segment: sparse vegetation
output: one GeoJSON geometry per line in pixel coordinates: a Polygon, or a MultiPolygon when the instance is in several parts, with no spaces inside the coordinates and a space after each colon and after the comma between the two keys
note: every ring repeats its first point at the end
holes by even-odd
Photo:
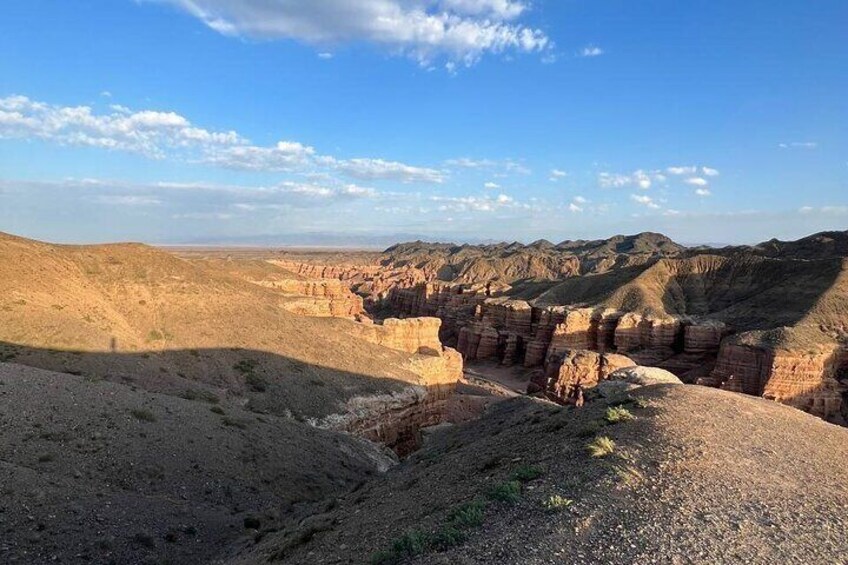
{"type": "Polygon", "coordinates": [[[38,457],[38,462],[40,463],[44,463],[51,462],[55,460],[55,456],[51,453],[44,453],[38,457]]]}
{"type": "Polygon", "coordinates": [[[545,510],[552,513],[561,512],[565,510],[573,504],[573,500],[569,499],[557,494],[553,494],[543,500],[542,505],[545,510]]]}
{"type": "Polygon", "coordinates": [[[216,414],[223,415],[225,414],[225,411],[219,406],[211,406],[210,411],[216,414]]]}
{"type": "Polygon", "coordinates": [[[523,465],[515,470],[511,475],[511,479],[523,483],[531,481],[541,477],[544,473],[543,469],[536,465],[523,465]]]}
{"type": "Polygon", "coordinates": [[[149,410],[145,409],[135,409],[131,411],[132,416],[141,421],[151,423],[157,420],[156,416],[149,410]]]}
{"type": "Polygon", "coordinates": [[[634,418],[633,414],[626,408],[622,406],[608,407],[605,414],[605,420],[608,422],[613,424],[631,420],[634,418]]]}
{"type": "Polygon", "coordinates": [[[604,457],[613,453],[615,449],[615,442],[610,438],[606,436],[602,436],[597,438],[591,443],[587,447],[593,457],[604,457]]]}
{"type": "Polygon", "coordinates": [[[516,480],[511,480],[495,485],[487,492],[487,496],[492,500],[512,504],[516,503],[521,498],[521,483],[516,480]]]}
{"type": "Polygon", "coordinates": [[[486,505],[485,501],[481,499],[474,499],[473,501],[466,503],[451,511],[448,517],[448,521],[451,526],[462,529],[465,528],[478,527],[483,524],[484,513],[486,505]]]}

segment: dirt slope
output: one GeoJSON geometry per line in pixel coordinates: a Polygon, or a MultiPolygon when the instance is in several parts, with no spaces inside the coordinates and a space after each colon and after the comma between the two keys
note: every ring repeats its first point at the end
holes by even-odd
{"type": "Polygon", "coordinates": [[[85,246],[52,245],[0,234],[0,358],[52,370],[97,376],[124,383],[132,383],[152,391],[179,394],[194,386],[243,396],[256,410],[310,417],[327,416],[354,395],[394,392],[420,379],[411,369],[411,356],[351,337],[352,322],[346,320],[309,318],[286,312],[283,303],[288,299],[283,293],[247,282],[252,271],[267,276],[278,268],[257,263],[237,272],[224,261],[189,261],[140,244],[85,246]]]}
{"type": "Polygon", "coordinates": [[[308,525],[289,524],[282,532],[271,534],[255,548],[233,558],[233,563],[430,563],[434,564],[663,563],[842,563],[848,553],[848,431],[798,411],[760,399],[702,387],[658,384],[630,394],[639,400],[625,404],[635,419],[610,425],[603,419],[609,401],[596,401],[579,410],[555,407],[523,398],[499,404],[482,420],[444,434],[425,450],[360,491],[342,498],[338,508],[314,518],[308,525]],[[522,483],[513,503],[493,501],[494,488],[515,477],[522,483]],[[591,457],[586,446],[600,435],[615,440],[614,452],[604,457],[591,457]],[[466,505],[476,497],[485,504],[479,526],[466,505]],[[551,510],[544,507],[556,495],[574,501],[551,510]]]}
{"type": "Polygon", "coordinates": [[[0,364],[0,563],[206,563],[241,539],[252,539],[258,526],[268,528],[302,504],[346,491],[391,463],[380,449],[350,436],[323,431],[292,420],[251,413],[212,398],[189,400],[160,395],[113,383],[50,372],[14,364],[0,364]]]}

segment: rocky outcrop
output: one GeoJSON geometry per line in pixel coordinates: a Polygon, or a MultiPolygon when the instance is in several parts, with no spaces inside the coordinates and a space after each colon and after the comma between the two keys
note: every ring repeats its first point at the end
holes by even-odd
{"type": "Polygon", "coordinates": [[[330,317],[357,318],[365,315],[363,299],[352,292],[349,287],[338,280],[332,279],[310,280],[292,280],[263,281],[257,284],[278,290],[287,295],[292,295],[280,305],[286,310],[301,315],[317,317],[330,317]]]}
{"type": "Polygon", "coordinates": [[[449,408],[449,402],[462,375],[463,365],[461,356],[453,349],[441,347],[437,339],[438,320],[437,319],[387,320],[388,326],[366,326],[379,339],[390,338],[380,344],[407,351],[416,348],[417,355],[412,357],[406,368],[419,377],[419,383],[392,394],[355,397],[346,402],[340,413],[313,422],[316,426],[350,432],[387,446],[402,457],[418,449],[422,443],[421,429],[440,424],[445,421],[449,408]]]}
{"type": "Polygon", "coordinates": [[[820,345],[804,350],[773,348],[766,344],[752,345],[733,339],[727,339],[722,343],[714,370],[709,375],[698,380],[698,384],[720,387],[726,390],[760,396],[793,406],[830,421],[845,423],[843,409],[844,395],[848,388],[838,380],[844,352],[837,344],[826,346],[820,345]]]}
{"type": "Polygon", "coordinates": [[[528,393],[536,393],[541,392],[548,398],[558,402],[565,403],[574,387],[591,388],[607,378],[610,374],[619,369],[637,365],[634,361],[626,356],[607,353],[603,354],[587,350],[568,350],[563,352],[551,355],[546,361],[543,373],[533,378],[528,387],[528,393]]]}
{"type": "Polygon", "coordinates": [[[441,322],[438,318],[410,318],[406,319],[388,319],[379,324],[358,324],[353,327],[357,336],[368,341],[393,349],[410,353],[420,353],[437,354],[444,349],[438,336],[441,322]]]}

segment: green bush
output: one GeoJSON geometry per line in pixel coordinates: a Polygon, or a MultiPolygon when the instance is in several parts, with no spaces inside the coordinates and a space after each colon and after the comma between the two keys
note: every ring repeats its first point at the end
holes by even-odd
{"type": "Polygon", "coordinates": [[[486,504],[484,500],[480,499],[475,499],[456,508],[448,515],[448,521],[451,526],[458,528],[464,528],[479,527],[483,522],[485,508],[486,504]]]}
{"type": "Polygon", "coordinates": [[[493,500],[510,504],[516,503],[521,498],[521,483],[515,480],[511,480],[494,486],[487,492],[487,496],[493,500]]]}

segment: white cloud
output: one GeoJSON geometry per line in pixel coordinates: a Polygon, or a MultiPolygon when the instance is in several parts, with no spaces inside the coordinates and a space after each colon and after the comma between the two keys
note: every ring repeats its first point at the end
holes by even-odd
{"type": "Polygon", "coordinates": [[[448,166],[458,168],[475,169],[492,167],[496,164],[495,161],[484,159],[474,159],[466,157],[462,157],[460,158],[450,159],[444,162],[448,166]]]}
{"type": "Polygon", "coordinates": [[[588,201],[585,197],[578,195],[573,198],[573,202],[580,204],[584,204],[588,202],[588,201]]]}
{"type": "Polygon", "coordinates": [[[358,158],[338,161],[331,159],[326,161],[337,169],[352,177],[367,180],[393,180],[408,183],[414,182],[443,183],[446,177],[442,171],[429,168],[416,167],[397,162],[380,159],[358,158]]]}
{"type": "Polygon", "coordinates": [[[163,201],[158,198],[150,196],[134,195],[102,195],[97,198],[96,201],[105,204],[123,206],[152,206],[161,205],[163,201]]]}
{"type": "Polygon", "coordinates": [[[667,173],[673,175],[691,175],[697,173],[697,167],[693,166],[674,166],[672,167],[668,167],[666,170],[667,173]]]}
{"type": "Polygon", "coordinates": [[[693,177],[685,180],[684,182],[690,185],[703,187],[709,184],[707,180],[701,177],[693,177]]]}
{"type": "Polygon", "coordinates": [[[804,206],[799,209],[798,212],[806,215],[816,213],[822,215],[848,215],[848,206],[835,206],[832,205],[828,206],[824,206],[820,207],[804,206]]]}
{"type": "Polygon", "coordinates": [[[698,196],[703,197],[707,197],[711,195],[712,194],[709,188],[699,188],[695,190],[695,194],[698,196]]]}
{"type": "Polygon", "coordinates": [[[624,174],[604,172],[600,173],[598,177],[598,182],[601,187],[608,188],[618,188],[636,185],[642,189],[647,189],[651,187],[654,182],[665,182],[667,177],[658,171],[647,171],[639,169],[630,174],[624,174]]]}
{"type": "Polygon", "coordinates": [[[646,195],[633,194],[632,193],[630,197],[633,201],[653,209],[659,209],[660,207],[652,198],[646,195]]]}
{"type": "Polygon", "coordinates": [[[484,196],[432,196],[428,199],[439,204],[438,210],[442,212],[464,212],[468,211],[483,212],[493,212],[502,209],[529,209],[533,207],[528,204],[518,202],[513,198],[504,194],[500,194],[494,197],[488,195],[484,196]]]}
{"type": "Polygon", "coordinates": [[[172,112],[149,111],[129,112],[124,107],[114,108],[112,114],[95,114],[89,106],[68,107],[51,105],[31,100],[24,96],[10,96],[0,99],[0,138],[16,138],[39,139],[66,145],[88,146],[135,152],[155,158],[163,158],[167,149],[180,150],[190,148],[209,149],[242,145],[247,141],[233,131],[212,131],[194,126],[184,117],[172,112]]]}
{"type": "Polygon", "coordinates": [[[805,141],[803,142],[791,142],[779,143],[779,147],[785,149],[793,148],[810,149],[815,149],[819,146],[817,142],[809,141],[805,141]]]}
{"type": "Polygon", "coordinates": [[[490,181],[485,183],[484,184],[484,188],[492,190],[500,189],[502,187],[498,184],[490,181]]]}
{"type": "Polygon", "coordinates": [[[467,65],[473,64],[484,55],[511,52],[545,52],[553,46],[551,40],[540,30],[511,22],[526,12],[527,4],[516,0],[356,0],[269,1],[265,0],[157,0],[177,6],[222,34],[268,39],[291,39],[315,45],[329,45],[350,42],[365,41],[383,47],[391,53],[406,55],[429,67],[434,60],[442,58],[467,65]]]}
{"type": "Polygon", "coordinates": [[[596,57],[604,54],[604,50],[598,47],[593,45],[589,45],[581,49],[578,54],[581,57],[596,57]]]}
{"type": "Polygon", "coordinates": [[[551,169],[549,179],[552,182],[556,182],[559,180],[568,176],[568,172],[558,169],[551,169]]]}
{"type": "Polygon", "coordinates": [[[88,106],[57,106],[31,100],[24,96],[10,96],[0,99],[0,138],[38,139],[62,145],[85,146],[138,153],[154,159],[168,158],[212,165],[230,169],[256,171],[309,171],[315,173],[315,169],[338,171],[356,179],[441,183],[446,177],[443,171],[376,158],[338,159],[331,156],[322,156],[312,147],[296,141],[280,141],[270,146],[257,146],[235,131],[213,131],[196,126],[178,113],[147,110],[137,111],[115,104],[110,106],[111,113],[98,114],[88,106]]]}
{"type": "Polygon", "coordinates": [[[719,176],[720,172],[716,169],[704,166],[705,167],[701,167],[701,170],[704,175],[712,177],[717,176],[719,176]]]}
{"type": "Polygon", "coordinates": [[[568,210],[573,213],[580,213],[584,211],[583,207],[579,206],[577,203],[573,202],[568,205],[568,210]]]}
{"type": "Polygon", "coordinates": [[[101,97],[110,98],[112,97],[112,93],[110,91],[106,90],[102,91],[101,90],[100,95],[101,97]]]}
{"type": "Polygon", "coordinates": [[[317,55],[321,59],[328,60],[333,58],[334,57],[333,53],[327,52],[322,52],[317,55]]]}

